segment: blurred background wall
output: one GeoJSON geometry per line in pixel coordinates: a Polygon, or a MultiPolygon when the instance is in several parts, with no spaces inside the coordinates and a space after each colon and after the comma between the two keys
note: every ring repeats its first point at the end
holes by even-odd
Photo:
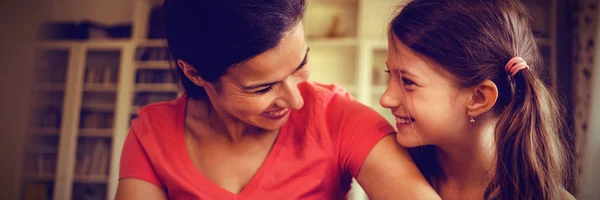
{"type": "Polygon", "coordinates": [[[32,0],[28,0],[18,1],[10,0],[0,2],[0,27],[3,27],[0,32],[0,199],[16,199],[18,195],[19,174],[18,173],[18,161],[22,155],[24,136],[24,131],[26,127],[25,113],[28,106],[29,97],[26,91],[31,82],[31,76],[33,64],[33,54],[34,40],[35,36],[43,17],[47,17],[47,9],[46,1],[32,0]]]}

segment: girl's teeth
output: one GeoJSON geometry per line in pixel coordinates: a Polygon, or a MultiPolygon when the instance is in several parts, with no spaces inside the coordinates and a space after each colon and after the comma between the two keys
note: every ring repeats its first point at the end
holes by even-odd
{"type": "Polygon", "coordinates": [[[398,118],[398,123],[405,124],[411,123],[413,121],[411,120],[402,118],[398,118]]]}

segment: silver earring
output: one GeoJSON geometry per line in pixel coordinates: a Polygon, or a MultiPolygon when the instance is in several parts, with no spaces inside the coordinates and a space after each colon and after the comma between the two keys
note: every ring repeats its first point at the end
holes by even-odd
{"type": "Polygon", "coordinates": [[[470,117],[470,120],[469,120],[472,125],[473,123],[474,125],[475,121],[473,117],[470,117]]]}

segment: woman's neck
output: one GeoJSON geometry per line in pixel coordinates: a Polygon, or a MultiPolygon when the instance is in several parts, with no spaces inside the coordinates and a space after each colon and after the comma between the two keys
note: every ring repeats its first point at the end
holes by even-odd
{"type": "MultiPolygon", "coordinates": [[[[495,122],[481,122],[473,125],[473,130],[466,134],[464,138],[455,143],[450,144],[438,145],[437,158],[444,176],[441,180],[440,184],[448,189],[456,191],[477,191],[486,188],[494,176],[494,149],[493,140],[495,122]]],[[[476,193],[483,193],[483,190],[476,193]]]]}
{"type": "Polygon", "coordinates": [[[186,109],[186,116],[193,119],[193,121],[205,124],[210,130],[210,134],[215,134],[228,137],[226,138],[232,143],[238,143],[249,136],[253,138],[265,132],[265,131],[258,128],[249,126],[248,124],[241,121],[233,116],[226,114],[225,112],[215,108],[208,98],[200,99],[190,99],[188,101],[188,105],[186,109]]]}

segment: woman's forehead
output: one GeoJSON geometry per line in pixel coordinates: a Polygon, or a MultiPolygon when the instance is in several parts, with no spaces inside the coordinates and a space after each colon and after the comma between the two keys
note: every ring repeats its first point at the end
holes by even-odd
{"type": "Polygon", "coordinates": [[[237,66],[230,68],[229,74],[243,83],[248,82],[254,82],[275,81],[284,78],[296,70],[303,61],[306,55],[307,51],[302,24],[300,24],[284,35],[276,47],[266,51],[253,58],[246,61],[237,66]]]}

